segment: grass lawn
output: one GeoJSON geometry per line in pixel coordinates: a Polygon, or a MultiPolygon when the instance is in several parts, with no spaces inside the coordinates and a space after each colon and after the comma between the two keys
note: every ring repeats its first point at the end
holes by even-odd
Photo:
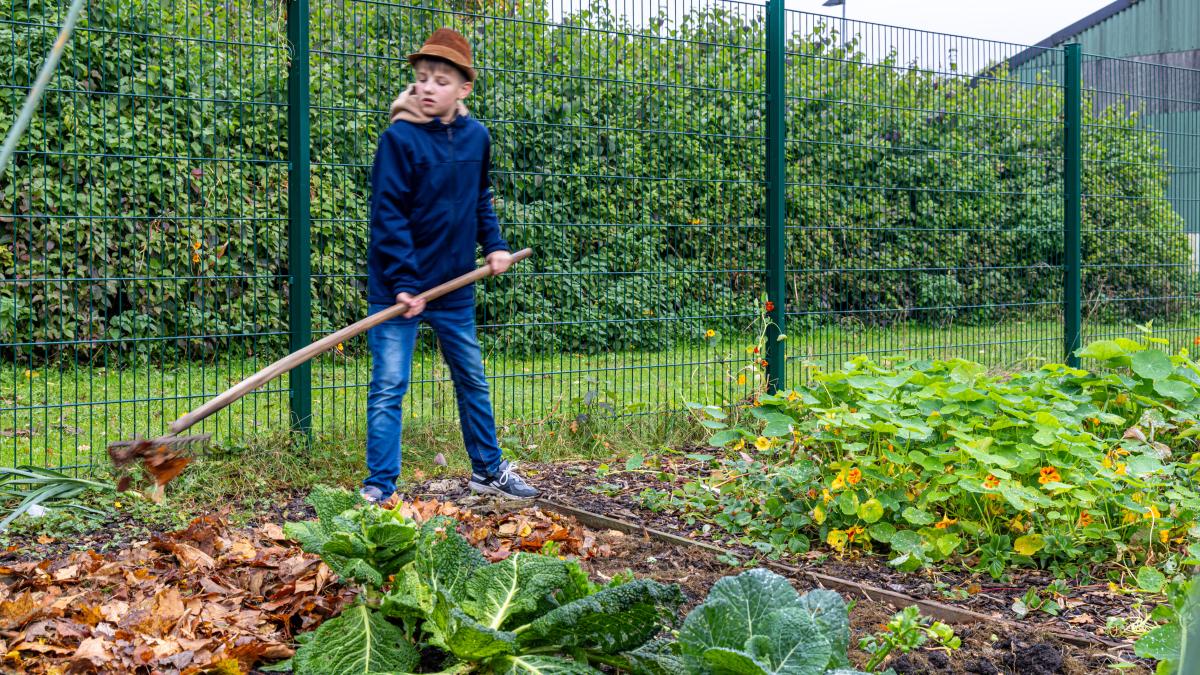
{"type": "MultiPolygon", "coordinates": [[[[548,433],[623,413],[631,419],[662,417],[653,413],[677,409],[684,400],[719,402],[743,398],[760,375],[750,364],[749,337],[739,341],[728,336],[716,344],[697,343],[668,350],[595,354],[554,354],[522,359],[494,353],[485,356],[502,443],[513,453],[535,446],[543,457],[550,447],[572,454],[589,451],[575,431],[569,444],[550,443],[548,433]],[[747,374],[746,383],[738,384],[738,374],[747,374]]],[[[264,358],[220,358],[208,363],[193,362],[108,368],[69,364],[30,369],[10,363],[0,368],[0,464],[58,467],[108,465],[104,446],[113,440],[161,434],[172,420],[267,364],[264,358]]],[[[788,383],[800,383],[807,363],[833,368],[852,355],[945,357],[958,355],[1002,370],[1061,360],[1061,328],[1057,322],[1035,321],[994,325],[938,328],[906,324],[882,328],[833,326],[792,333],[788,339],[788,383]]],[[[314,441],[361,449],[370,361],[368,356],[330,353],[312,362],[314,441]]],[[[406,443],[410,448],[447,449],[457,444],[453,388],[439,355],[425,352],[414,361],[413,383],[406,405],[406,443]]],[[[288,377],[284,376],[202,423],[220,449],[244,447],[256,436],[289,428],[288,377]]],[[[1155,329],[1158,336],[1171,338],[1173,348],[1193,345],[1195,322],[1181,320],[1176,326],[1155,329]]],[[[1083,341],[1137,333],[1132,326],[1087,326],[1083,341]]],[[[646,424],[620,423],[621,434],[630,434],[629,425],[647,427],[634,435],[662,436],[655,419],[646,424]]]]}

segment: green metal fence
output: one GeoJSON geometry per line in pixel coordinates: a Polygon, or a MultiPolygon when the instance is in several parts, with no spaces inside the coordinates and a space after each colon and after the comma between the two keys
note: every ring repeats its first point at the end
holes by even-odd
{"type": "Polygon", "coordinates": [[[1117,315],[1155,323],[1155,334],[1194,349],[1200,342],[1197,329],[1198,291],[1196,233],[1185,234],[1200,212],[1200,71],[1084,53],[1081,57],[1083,105],[1091,118],[1084,128],[1082,232],[1084,241],[1082,291],[1085,341],[1133,334],[1131,327],[1104,320],[1117,315]]]}
{"type": "MultiPolygon", "coordinates": [[[[473,0],[228,2],[142,0],[89,6],[10,174],[0,182],[0,461],[81,468],[97,464],[111,439],[161,433],[170,420],[286,352],[364,315],[368,175],[388,105],[410,76],[404,59],[436,26],[452,25],[472,40],[481,76],[467,106],[492,130],[496,207],[510,243],[535,248],[536,257],[477,290],[480,333],[500,429],[536,420],[660,411],[690,400],[737,401],[768,376],[780,385],[801,382],[809,365],[835,365],[852,354],[969,358],[997,366],[1064,357],[1064,346],[1155,319],[1177,343],[1191,342],[1196,267],[1178,216],[1200,200],[1178,178],[1196,170],[1196,72],[1046,48],[1011,73],[1005,62],[1026,47],[786,11],[781,2],[614,2],[473,0]],[[766,315],[776,322],[761,345],[755,342],[766,315]]],[[[291,425],[353,440],[363,433],[369,360],[360,339],[318,359],[203,424],[224,444],[291,425]]],[[[65,10],[65,2],[10,0],[0,19],[0,127],[12,119],[65,10]]],[[[405,414],[421,423],[445,424],[455,418],[452,387],[429,334],[423,332],[405,414]]]]}

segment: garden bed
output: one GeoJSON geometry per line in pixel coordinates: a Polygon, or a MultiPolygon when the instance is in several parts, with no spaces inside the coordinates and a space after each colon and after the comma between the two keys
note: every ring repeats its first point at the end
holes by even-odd
{"type": "MultiPolygon", "coordinates": [[[[33,542],[17,546],[23,562],[10,553],[2,566],[7,594],[3,607],[6,670],[41,674],[55,666],[81,672],[131,672],[135,666],[164,673],[202,672],[206,660],[211,664],[237,662],[241,672],[291,654],[291,637],[301,630],[309,630],[336,611],[348,596],[323,565],[282,539],[278,515],[312,517],[308,505],[291,500],[250,527],[230,528],[218,517],[197,518],[188,528],[172,533],[157,533],[105,554],[77,550],[61,557],[33,542]],[[59,600],[44,615],[19,609],[32,598],[28,593],[50,594],[59,600]],[[130,622],[129,614],[162,612],[176,607],[169,623],[130,622]],[[280,613],[279,607],[309,609],[280,613]],[[216,624],[200,620],[220,614],[216,624]],[[53,554],[36,560],[38,551],[53,554]]],[[[440,494],[424,489],[422,500],[404,507],[417,520],[450,513],[466,526],[459,529],[492,560],[554,540],[574,551],[592,577],[603,582],[629,570],[639,577],[680,586],[685,595],[680,617],[703,600],[716,580],[740,572],[710,550],[684,547],[648,536],[582,526],[571,519],[531,506],[463,496],[461,480],[435,482],[440,494]]],[[[1091,672],[1117,661],[1116,654],[1100,645],[1084,647],[1063,643],[1032,623],[1027,630],[983,622],[954,626],[963,647],[952,651],[927,648],[889,658],[897,673],[1043,674],[1091,672]]],[[[897,609],[885,602],[858,599],[851,612],[852,658],[861,665],[867,656],[856,648],[859,637],[880,631],[897,609]]],[[[539,481],[560,499],[569,496],[552,476],[568,477],[571,470],[536,466],[539,481]]],[[[811,579],[801,574],[788,577],[797,590],[812,589],[811,579]]]]}
{"type": "MultiPolygon", "coordinates": [[[[931,649],[895,658],[891,664],[898,673],[1008,673],[1025,674],[1090,672],[1119,661],[1133,662],[1132,643],[1109,640],[1086,632],[1065,617],[1030,617],[1018,627],[998,609],[993,621],[974,621],[953,626],[964,647],[952,653],[931,649]]],[[[586,560],[583,567],[603,580],[630,569],[638,576],[680,585],[687,597],[684,613],[701,600],[718,579],[741,571],[713,550],[682,546],[647,534],[627,534],[608,529],[602,536],[611,547],[611,554],[586,560]]],[[[583,478],[596,468],[594,462],[568,462],[552,465],[525,465],[527,471],[544,491],[544,498],[687,538],[717,543],[716,537],[702,537],[676,520],[645,510],[630,500],[596,494],[587,488],[595,484],[583,478]]],[[[893,590],[915,598],[945,601],[932,592],[933,583],[923,578],[909,579],[871,559],[800,565],[794,574],[777,567],[800,591],[816,587],[808,573],[816,572],[893,590]]],[[[860,636],[880,630],[900,607],[883,601],[857,597],[851,617],[855,646],[860,636]]],[[[467,494],[464,481],[434,480],[412,487],[411,496],[452,500],[463,504],[492,503],[467,494]]],[[[1032,582],[1037,573],[1031,572],[1022,579],[1032,582]]],[[[737,551],[749,555],[753,551],[741,546],[737,551]]],[[[1138,666],[1127,672],[1150,672],[1138,666]]],[[[975,609],[971,602],[954,603],[975,609]]],[[[991,604],[1002,602],[992,597],[991,604]]]]}
{"type": "MultiPolygon", "coordinates": [[[[885,560],[872,556],[838,557],[815,551],[785,559],[789,566],[868,585],[920,599],[926,599],[1007,620],[1017,619],[1011,607],[1032,588],[1044,589],[1054,581],[1054,576],[1042,570],[1010,568],[1010,579],[1001,585],[985,575],[954,570],[946,566],[926,569],[913,573],[902,573],[887,565],[885,560]]],[[[741,561],[765,559],[752,547],[729,536],[719,528],[697,526],[676,515],[654,511],[640,506],[637,497],[645,488],[664,488],[664,483],[655,471],[614,471],[602,469],[598,461],[577,461],[525,466],[532,479],[544,492],[545,499],[726,549],[741,561]]],[[[1097,583],[1075,585],[1068,583],[1059,602],[1065,607],[1057,616],[1036,610],[1020,618],[1025,623],[1061,632],[1068,640],[1072,634],[1081,641],[1108,647],[1129,647],[1129,641],[1112,639],[1105,631],[1108,619],[1135,620],[1140,609],[1128,597],[1097,583]]],[[[449,481],[428,481],[413,492],[453,499],[466,495],[465,485],[449,481]]],[[[685,462],[673,465],[681,477],[687,473],[689,465],[685,462]]]]}

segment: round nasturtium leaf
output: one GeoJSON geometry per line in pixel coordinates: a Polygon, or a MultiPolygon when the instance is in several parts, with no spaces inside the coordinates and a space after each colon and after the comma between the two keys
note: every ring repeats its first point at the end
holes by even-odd
{"type": "Polygon", "coordinates": [[[858,517],[868,523],[874,523],[880,520],[885,512],[882,504],[877,498],[871,498],[859,506],[858,511],[858,517]]]}
{"type": "Polygon", "coordinates": [[[1017,538],[1014,543],[1014,550],[1021,555],[1031,556],[1041,550],[1045,545],[1044,538],[1038,534],[1029,534],[1017,538]]]}

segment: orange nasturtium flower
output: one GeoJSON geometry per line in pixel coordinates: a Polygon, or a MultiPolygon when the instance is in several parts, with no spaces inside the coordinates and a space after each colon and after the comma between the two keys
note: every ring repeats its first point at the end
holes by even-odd
{"type": "Polygon", "coordinates": [[[860,469],[856,468],[852,468],[847,475],[847,480],[851,485],[855,485],[859,483],[862,479],[862,473],[860,469]]]}
{"type": "Polygon", "coordinates": [[[992,474],[990,474],[984,479],[983,484],[986,488],[993,489],[997,488],[1000,483],[1000,479],[992,474]]]}
{"type": "Polygon", "coordinates": [[[1048,466],[1041,468],[1038,480],[1040,484],[1045,484],[1053,482],[1060,482],[1061,478],[1056,468],[1048,466]]]}
{"type": "Polygon", "coordinates": [[[937,523],[933,526],[938,529],[945,529],[957,522],[957,519],[952,519],[945,515],[944,515],[942,520],[937,523]]]}
{"type": "Polygon", "coordinates": [[[1086,527],[1091,524],[1092,518],[1090,514],[1085,511],[1080,514],[1078,521],[1078,527],[1086,527]]]}

